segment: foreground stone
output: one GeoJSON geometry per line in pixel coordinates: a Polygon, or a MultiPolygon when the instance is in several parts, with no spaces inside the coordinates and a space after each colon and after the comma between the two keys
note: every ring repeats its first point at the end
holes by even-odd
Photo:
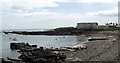
{"type": "Polygon", "coordinates": [[[18,57],[19,59],[6,58],[9,59],[7,60],[19,62],[32,63],[54,63],[58,62],[63,61],[66,59],[66,55],[62,53],[58,52],[59,51],[63,49],[60,49],[60,50],[56,48],[57,49],[53,49],[45,48],[41,47],[37,48],[37,45],[31,45],[27,43],[10,43],[10,46],[11,50],[16,50],[14,49],[18,50],[16,49],[20,50],[18,51],[21,55],[18,57]]]}

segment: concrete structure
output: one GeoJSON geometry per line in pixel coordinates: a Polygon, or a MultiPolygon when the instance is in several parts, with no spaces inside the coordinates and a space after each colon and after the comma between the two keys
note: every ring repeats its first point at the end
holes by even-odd
{"type": "Polygon", "coordinates": [[[90,22],[86,23],[77,23],[76,29],[77,28],[97,28],[98,27],[98,23],[96,22],[90,22]]]}

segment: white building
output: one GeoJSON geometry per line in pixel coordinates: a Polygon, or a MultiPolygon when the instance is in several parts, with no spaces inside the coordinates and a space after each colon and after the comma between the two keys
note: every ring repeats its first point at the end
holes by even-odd
{"type": "Polygon", "coordinates": [[[98,23],[96,22],[90,22],[86,23],[77,23],[76,29],[77,28],[97,28],[98,27],[98,23]]]}
{"type": "Polygon", "coordinates": [[[107,22],[106,27],[115,27],[119,24],[115,23],[114,23],[110,22],[112,23],[108,23],[107,22]]]}

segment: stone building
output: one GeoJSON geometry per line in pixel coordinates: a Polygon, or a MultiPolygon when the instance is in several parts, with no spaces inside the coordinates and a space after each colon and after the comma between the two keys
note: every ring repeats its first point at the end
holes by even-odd
{"type": "Polygon", "coordinates": [[[76,29],[77,28],[97,28],[98,27],[98,23],[96,22],[90,22],[86,23],[77,23],[76,29]]]}

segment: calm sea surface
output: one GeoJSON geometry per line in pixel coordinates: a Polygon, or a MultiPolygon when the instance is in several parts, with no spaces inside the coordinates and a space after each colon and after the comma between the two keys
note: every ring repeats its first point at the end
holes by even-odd
{"type": "Polygon", "coordinates": [[[83,36],[52,36],[38,35],[24,35],[10,34],[2,34],[1,33],[2,37],[0,37],[1,40],[2,38],[2,48],[0,48],[2,51],[2,56],[0,53],[0,57],[1,56],[4,58],[9,57],[13,58],[17,58],[19,54],[16,50],[10,50],[10,44],[12,40],[13,42],[13,40],[9,38],[15,38],[18,40],[16,41],[21,41],[30,43],[31,44],[35,44],[39,46],[37,47],[41,46],[46,47],[52,47],[57,48],[67,46],[72,46],[76,44],[78,44],[82,42],[85,42],[87,39],[87,37],[83,36]]]}

